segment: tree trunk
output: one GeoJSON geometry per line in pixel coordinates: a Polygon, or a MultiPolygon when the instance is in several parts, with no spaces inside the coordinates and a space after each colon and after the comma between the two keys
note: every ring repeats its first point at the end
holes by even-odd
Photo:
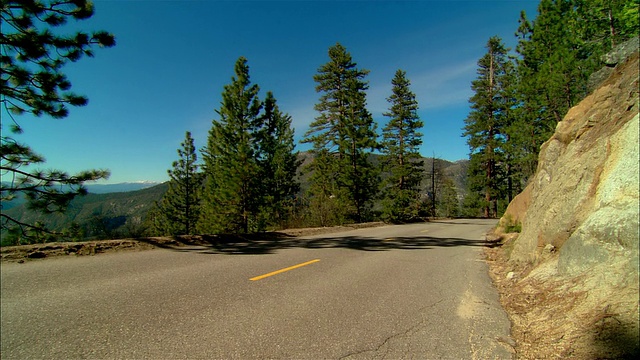
{"type": "Polygon", "coordinates": [[[610,31],[611,41],[611,45],[612,49],[616,46],[615,39],[616,34],[614,26],[614,20],[612,10],[610,7],[608,10],[608,16],[610,31]]]}

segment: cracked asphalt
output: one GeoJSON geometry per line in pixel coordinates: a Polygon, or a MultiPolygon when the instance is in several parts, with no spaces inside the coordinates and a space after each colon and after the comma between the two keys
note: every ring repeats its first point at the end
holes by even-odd
{"type": "Polygon", "coordinates": [[[56,258],[23,263],[5,263],[1,265],[1,359],[43,358],[127,358],[178,359],[182,358],[393,359],[510,359],[509,320],[501,307],[482,258],[485,232],[496,222],[483,220],[454,220],[363,229],[287,240],[286,246],[261,249],[234,244],[238,251],[221,253],[205,247],[127,252],[80,257],[56,258]],[[259,276],[299,264],[305,264],[267,277],[259,276]]]}

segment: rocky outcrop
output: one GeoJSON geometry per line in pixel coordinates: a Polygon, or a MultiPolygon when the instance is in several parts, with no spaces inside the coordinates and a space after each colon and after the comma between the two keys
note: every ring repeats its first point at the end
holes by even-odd
{"type": "MultiPolygon", "coordinates": [[[[522,223],[521,233],[508,243],[509,259],[515,268],[528,269],[512,276],[517,280],[513,285],[534,288],[534,284],[547,284],[554,282],[558,294],[570,294],[579,300],[566,307],[562,316],[585,319],[591,316],[595,319],[592,325],[606,317],[615,319],[616,329],[624,329],[623,334],[631,334],[627,345],[631,352],[638,350],[639,243],[640,192],[639,165],[639,71],[637,44],[634,51],[625,60],[615,59],[617,65],[606,80],[578,105],[571,109],[557,126],[554,135],[542,145],[536,173],[525,190],[512,201],[500,223],[502,229],[514,222],[522,223]]],[[[544,314],[543,308],[534,310],[544,314]]]]}
{"type": "MultiPolygon", "coordinates": [[[[638,166],[638,52],[617,67],[614,72],[598,89],[569,111],[562,122],[558,123],[555,133],[541,148],[537,172],[526,190],[511,203],[502,221],[522,221],[522,231],[515,243],[510,258],[516,261],[536,262],[546,245],[550,245],[559,250],[558,271],[563,274],[575,275],[598,264],[624,263],[624,274],[637,274],[638,262],[639,173],[638,166]]],[[[633,279],[619,280],[625,283],[633,279]]]]}
{"type": "Polygon", "coordinates": [[[591,92],[598,87],[613,73],[615,66],[623,62],[636,52],[637,52],[640,46],[640,37],[635,37],[617,46],[612,52],[603,55],[601,61],[605,66],[591,75],[588,80],[588,87],[591,92]]]}

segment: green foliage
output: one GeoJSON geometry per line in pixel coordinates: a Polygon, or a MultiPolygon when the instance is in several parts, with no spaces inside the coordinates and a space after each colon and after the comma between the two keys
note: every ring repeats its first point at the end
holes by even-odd
{"type": "Polygon", "coordinates": [[[518,221],[514,221],[510,215],[506,215],[505,217],[504,228],[504,232],[507,233],[520,233],[522,230],[522,224],[518,221]]]}
{"type": "MultiPolygon", "coordinates": [[[[0,102],[7,112],[9,119],[13,121],[10,126],[11,133],[19,134],[23,131],[13,116],[29,112],[35,116],[47,115],[56,118],[65,118],[68,114],[67,106],[82,106],[87,104],[87,98],[70,92],[71,84],[60,70],[66,63],[78,61],[84,55],[93,56],[92,46],[110,47],[116,44],[113,35],[100,31],[89,34],[81,32],[65,36],[54,33],[52,29],[63,25],[70,19],[81,20],[90,18],[93,14],[93,5],[87,1],[3,1],[0,5],[0,11],[3,27],[0,37],[0,59],[2,66],[0,102]]],[[[1,202],[10,201],[22,192],[29,208],[47,214],[64,211],[74,196],[87,194],[82,183],[109,177],[109,172],[105,170],[92,170],[73,175],[57,170],[31,170],[36,165],[44,163],[44,157],[37,154],[28,146],[20,143],[3,131],[0,146],[2,179],[12,179],[1,184],[0,195],[1,202]]],[[[31,238],[36,241],[56,235],[40,224],[23,222],[3,211],[1,215],[1,229],[17,235],[20,239],[31,238]]],[[[0,128],[5,128],[7,120],[3,115],[0,128]]]]}
{"type": "MultiPolygon", "coordinates": [[[[48,239],[59,241],[75,241],[93,239],[119,238],[163,235],[157,229],[162,227],[161,221],[166,221],[165,217],[161,216],[155,203],[159,203],[169,188],[169,182],[137,191],[95,194],[90,193],[86,196],[75,198],[69,205],[65,213],[44,214],[27,210],[23,203],[5,211],[19,221],[34,224],[38,222],[57,234],[48,239]]],[[[342,224],[350,220],[338,211],[342,204],[338,204],[335,197],[324,203],[308,197],[297,195],[286,210],[287,218],[285,226],[289,228],[342,224]]],[[[443,176],[439,186],[438,216],[445,216],[447,185],[447,181],[453,181],[456,194],[462,194],[464,190],[465,167],[468,161],[461,161],[454,163],[441,160],[436,162],[443,176]]],[[[26,239],[18,229],[13,235],[4,229],[0,237],[2,246],[47,241],[45,237],[26,239]]],[[[420,202],[419,217],[425,217],[430,206],[424,194],[420,202]]],[[[302,152],[297,156],[300,162],[303,158],[308,163],[313,161],[309,153],[302,152]]],[[[381,161],[382,155],[371,154],[369,161],[375,165],[381,161]]],[[[304,174],[300,179],[302,188],[308,188],[308,178],[304,174]]],[[[381,210],[381,205],[377,202],[373,211],[381,210]]],[[[421,159],[427,164],[430,159],[421,159]]],[[[381,216],[377,212],[373,216],[381,216]]]]}
{"type": "MultiPolygon", "coordinates": [[[[368,72],[357,68],[350,55],[342,45],[337,44],[328,50],[330,60],[319,68],[314,78],[317,84],[316,91],[322,94],[314,109],[320,113],[311,124],[303,142],[313,144],[313,153],[316,160],[309,170],[313,171],[309,193],[312,199],[321,203],[328,202],[330,198],[337,208],[339,219],[344,215],[355,221],[362,221],[369,218],[373,199],[377,191],[378,175],[374,166],[369,162],[367,149],[372,150],[377,148],[377,137],[372,117],[366,108],[366,92],[368,85],[364,79],[368,72]]],[[[324,215],[319,214],[318,218],[325,219],[324,215]]]]}
{"type": "Polygon", "coordinates": [[[464,210],[468,216],[475,212],[470,206],[482,206],[483,215],[493,217],[501,213],[516,193],[522,190],[536,170],[538,153],[542,143],[548,139],[569,109],[585,97],[588,91],[587,82],[590,75],[602,66],[600,58],[614,46],[638,34],[638,0],[542,0],[538,7],[538,16],[531,22],[522,11],[516,35],[519,41],[516,49],[519,56],[513,61],[508,61],[502,44],[492,45],[493,37],[488,46],[490,51],[479,63],[479,78],[471,85],[476,94],[471,98],[472,110],[466,122],[465,131],[471,151],[469,170],[469,190],[477,194],[482,194],[482,200],[473,195],[466,199],[464,210]]]}
{"type": "Polygon", "coordinates": [[[595,64],[588,61],[591,54],[588,48],[582,47],[583,51],[576,51],[581,45],[582,40],[576,34],[576,11],[572,1],[542,0],[538,8],[539,14],[533,22],[528,21],[524,13],[521,16],[518,32],[519,42],[517,50],[521,57],[518,66],[519,85],[518,94],[524,110],[520,115],[527,118],[527,122],[534,125],[534,135],[538,146],[550,136],[555,128],[555,124],[560,121],[569,108],[576,104],[586,93],[586,83],[589,73],[593,71],[595,64]]]}
{"type": "Polygon", "coordinates": [[[420,185],[423,173],[422,168],[424,164],[419,153],[419,148],[422,144],[422,134],[417,131],[424,125],[417,115],[418,104],[414,94],[410,89],[410,82],[406,77],[406,73],[398,69],[392,82],[392,94],[387,100],[390,104],[389,111],[383,114],[390,119],[383,131],[382,152],[384,156],[383,169],[389,172],[389,176],[384,179],[382,191],[383,195],[383,220],[394,222],[405,222],[414,221],[419,218],[421,200],[420,185]]]}
{"type": "Polygon", "coordinates": [[[503,148],[505,137],[505,128],[509,121],[510,99],[505,91],[510,87],[507,82],[510,64],[507,58],[507,51],[500,38],[492,37],[487,44],[487,53],[478,62],[477,79],[472,82],[472,89],[475,93],[470,100],[472,110],[466,120],[463,135],[467,137],[467,142],[470,148],[469,191],[481,193],[485,198],[483,213],[484,217],[498,217],[498,212],[497,200],[500,196],[503,175],[503,170],[500,165],[504,163],[503,158],[503,148]]]}
{"type": "Polygon", "coordinates": [[[274,227],[284,228],[292,214],[296,199],[295,199],[300,187],[296,177],[298,167],[300,163],[297,158],[298,153],[294,151],[295,147],[294,136],[294,130],[291,126],[292,120],[290,116],[281,112],[271,91],[267,93],[264,103],[264,114],[259,118],[260,123],[256,134],[258,161],[260,171],[259,175],[262,196],[261,217],[266,225],[274,227]]]}
{"type": "Polygon", "coordinates": [[[487,206],[486,202],[484,198],[480,196],[478,192],[469,192],[464,196],[462,207],[460,212],[462,217],[475,218],[483,216],[483,209],[487,206]]]}
{"type": "Polygon", "coordinates": [[[532,21],[528,20],[525,13],[521,13],[520,24],[516,34],[519,40],[517,51],[519,58],[517,64],[517,84],[513,96],[517,101],[511,126],[507,130],[512,161],[515,184],[522,185],[535,172],[539,148],[551,135],[568,110],[587,95],[587,82],[590,75],[602,66],[600,58],[614,46],[630,38],[638,35],[638,0],[542,0],[538,7],[538,16],[532,21]]]}
{"type": "Polygon", "coordinates": [[[183,142],[178,150],[179,160],[173,162],[172,167],[168,172],[170,178],[169,187],[161,202],[157,205],[158,211],[152,214],[158,218],[154,218],[154,226],[158,233],[165,235],[189,235],[194,233],[200,214],[200,196],[202,184],[201,176],[198,172],[197,157],[195,150],[194,142],[190,132],[187,131],[183,142]]]}
{"type": "Polygon", "coordinates": [[[640,32],[638,11],[640,6],[640,0],[573,0],[576,14],[574,26],[576,27],[578,36],[582,41],[582,46],[587,46],[595,53],[599,54],[604,53],[624,41],[638,35],[640,32]]]}
{"type": "Polygon", "coordinates": [[[347,196],[343,194],[344,189],[339,188],[336,178],[338,173],[338,168],[339,164],[336,160],[337,155],[329,152],[329,150],[323,148],[312,152],[314,157],[312,162],[304,169],[305,172],[310,173],[309,184],[306,195],[310,212],[309,217],[309,226],[329,226],[342,224],[348,221],[348,216],[352,211],[349,203],[345,201],[347,196]]]}
{"type": "Polygon", "coordinates": [[[250,225],[254,224],[259,211],[259,204],[256,200],[259,196],[259,178],[255,175],[260,173],[256,155],[256,127],[262,105],[258,97],[259,87],[250,83],[248,61],[242,57],[237,60],[235,67],[235,75],[230,84],[224,86],[221,107],[216,112],[220,119],[213,120],[206,147],[202,150],[204,162],[205,187],[200,225],[200,231],[207,233],[230,232],[234,233],[238,232],[247,233],[251,230],[250,225]]]}
{"type": "Polygon", "coordinates": [[[45,114],[55,118],[65,118],[68,114],[67,105],[82,106],[87,104],[87,98],[70,92],[71,84],[60,70],[67,62],[76,62],[84,56],[93,56],[92,46],[109,47],[116,45],[114,36],[104,31],[98,31],[91,34],[80,32],[65,36],[51,30],[66,24],[69,19],[82,20],[90,18],[94,12],[93,4],[89,1],[79,0],[71,2],[64,0],[45,1],[21,0],[19,1],[2,1],[0,9],[3,27],[0,38],[2,69],[2,103],[11,113],[18,114],[29,112],[36,116],[45,114]]]}
{"type": "Polygon", "coordinates": [[[251,84],[249,77],[249,68],[244,57],[236,61],[235,74],[230,85],[224,86],[223,99],[220,109],[216,111],[220,118],[214,121],[210,130],[207,145],[203,150],[205,184],[199,230],[206,233],[218,233],[222,232],[243,233],[262,231],[268,226],[282,226],[292,213],[299,186],[295,179],[298,165],[297,155],[294,151],[292,121],[289,115],[281,112],[272,93],[268,92],[265,102],[260,101],[258,97],[259,87],[251,84]]]}
{"type": "Polygon", "coordinates": [[[459,216],[460,207],[459,206],[458,194],[453,181],[449,178],[445,178],[440,195],[441,198],[438,215],[443,217],[450,218],[459,216]]]}
{"type": "Polygon", "coordinates": [[[390,188],[385,193],[385,197],[382,201],[383,210],[382,211],[382,219],[387,222],[396,223],[406,223],[419,220],[425,209],[422,199],[419,192],[414,192],[402,191],[397,188],[390,188]]]}

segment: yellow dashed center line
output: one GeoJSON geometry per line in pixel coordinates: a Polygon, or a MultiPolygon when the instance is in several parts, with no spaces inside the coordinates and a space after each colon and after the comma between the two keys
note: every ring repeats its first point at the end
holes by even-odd
{"type": "Polygon", "coordinates": [[[250,281],[254,281],[264,279],[264,278],[279,274],[284,272],[298,268],[320,261],[320,259],[316,259],[309,261],[292,266],[278,270],[269,273],[254,277],[249,279],[250,281]]]}
{"type": "Polygon", "coordinates": [[[419,232],[424,233],[425,233],[429,231],[430,230],[423,230],[419,232]]]}

